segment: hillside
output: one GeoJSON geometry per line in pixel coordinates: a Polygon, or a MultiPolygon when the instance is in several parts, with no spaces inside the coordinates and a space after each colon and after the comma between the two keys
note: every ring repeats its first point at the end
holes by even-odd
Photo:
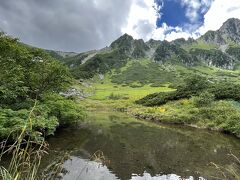
{"type": "Polygon", "coordinates": [[[232,79],[234,82],[239,74],[238,68],[240,60],[239,51],[240,53],[240,20],[232,18],[226,21],[218,31],[209,31],[205,34],[196,40],[189,38],[188,40],[182,39],[178,39],[170,42],[166,41],[159,41],[151,39],[145,43],[142,39],[136,40],[126,33],[113,42],[107,48],[86,52],[70,57],[61,60],[68,65],[76,78],[81,79],[88,79],[100,74],[110,73],[110,79],[114,82],[120,84],[152,84],[154,86],[166,83],[174,83],[175,81],[179,81],[189,74],[199,74],[208,77],[213,80],[232,79]]]}

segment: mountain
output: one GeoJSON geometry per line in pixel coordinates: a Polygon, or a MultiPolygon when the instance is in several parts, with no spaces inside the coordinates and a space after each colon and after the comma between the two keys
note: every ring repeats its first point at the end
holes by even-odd
{"type": "MultiPolygon", "coordinates": [[[[79,54],[75,52],[68,52],[62,51],[52,50],[39,48],[28,44],[22,42],[18,42],[19,45],[22,46],[23,46],[28,49],[32,49],[34,50],[39,49],[44,51],[48,54],[55,59],[59,60],[60,61],[64,59],[64,62],[66,58],[70,58],[71,57],[76,56],[79,54]]],[[[3,31],[2,33],[4,33],[3,31]]]]}
{"type": "MultiPolygon", "coordinates": [[[[85,78],[89,79],[99,74],[105,74],[111,72],[116,73],[110,77],[118,81],[115,77],[121,78],[115,74],[122,72],[125,69],[129,70],[128,74],[137,73],[137,69],[143,69],[142,71],[146,71],[141,66],[145,63],[152,71],[144,72],[148,75],[147,79],[150,79],[151,73],[155,73],[161,71],[168,71],[168,74],[172,74],[170,80],[187,74],[183,70],[191,73],[199,71],[198,67],[202,67],[202,69],[212,69],[216,68],[219,70],[234,70],[238,69],[240,62],[240,19],[231,18],[224,23],[217,31],[209,31],[196,40],[190,38],[186,40],[182,38],[169,42],[150,39],[149,41],[145,42],[141,39],[136,40],[131,36],[126,33],[111,43],[110,46],[99,50],[95,50],[78,54],[77,55],[73,54],[69,57],[65,57],[61,56],[61,60],[70,67],[72,72],[76,78],[84,79],[85,78]],[[158,67],[158,71],[155,67],[154,66],[158,67]],[[133,61],[135,63],[129,63],[133,61]]],[[[165,76],[163,72],[160,76],[165,76]]],[[[121,81],[126,82],[127,74],[125,80],[121,81]]],[[[142,74],[138,76],[146,76],[142,74]]],[[[58,56],[60,54],[55,52],[58,56]]]]}
{"type": "Polygon", "coordinates": [[[53,58],[61,60],[65,58],[69,58],[75,56],[76,56],[79,54],[75,52],[67,52],[61,51],[47,50],[44,49],[44,51],[51,55],[53,58]]]}
{"type": "Polygon", "coordinates": [[[118,49],[120,52],[125,54],[129,56],[134,58],[138,58],[145,57],[147,52],[150,48],[142,39],[136,40],[133,39],[133,37],[127,34],[125,34],[119,38],[115,41],[111,43],[110,48],[113,49],[118,49]]]}
{"type": "Polygon", "coordinates": [[[235,18],[230,18],[232,19],[229,19],[224,23],[223,24],[219,30],[215,31],[209,31],[204,35],[199,39],[201,39],[207,43],[209,43],[219,45],[240,44],[240,20],[235,18]]]}

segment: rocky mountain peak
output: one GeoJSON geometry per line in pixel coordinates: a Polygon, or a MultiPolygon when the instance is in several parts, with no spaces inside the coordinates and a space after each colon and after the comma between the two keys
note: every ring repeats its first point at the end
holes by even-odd
{"type": "Polygon", "coordinates": [[[216,31],[209,31],[206,33],[201,37],[198,39],[202,40],[207,43],[219,45],[225,45],[229,43],[230,42],[239,44],[240,42],[240,20],[236,18],[231,18],[224,22],[220,29],[216,31]]]}
{"type": "Polygon", "coordinates": [[[132,45],[130,44],[134,41],[133,37],[125,33],[125,34],[118,38],[118,39],[111,43],[110,47],[112,48],[123,47],[121,46],[126,46],[128,47],[132,45]]]}
{"type": "Polygon", "coordinates": [[[236,34],[240,35],[240,20],[236,18],[231,18],[229,19],[225,22],[223,24],[219,30],[219,32],[224,33],[236,34]]]}
{"type": "Polygon", "coordinates": [[[155,48],[162,43],[160,42],[162,41],[158,40],[151,39],[145,43],[150,47],[155,48]]]}

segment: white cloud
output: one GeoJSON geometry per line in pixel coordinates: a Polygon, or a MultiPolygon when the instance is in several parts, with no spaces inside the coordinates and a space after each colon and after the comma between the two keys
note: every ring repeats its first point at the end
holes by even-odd
{"type": "Polygon", "coordinates": [[[131,35],[137,39],[141,38],[145,40],[153,39],[160,40],[166,40],[171,41],[178,38],[183,38],[188,39],[189,37],[196,38],[205,33],[209,30],[215,30],[219,29],[224,22],[228,19],[234,17],[240,19],[240,0],[181,0],[182,4],[187,7],[186,15],[194,25],[187,25],[183,28],[179,27],[170,27],[164,22],[161,27],[157,27],[156,24],[157,19],[159,16],[156,12],[156,8],[160,8],[162,7],[157,7],[153,0],[133,0],[132,6],[131,6],[127,22],[127,26],[123,27],[122,30],[123,33],[127,33],[131,35]],[[200,17],[200,13],[206,13],[204,16],[204,21],[202,26],[198,28],[199,24],[197,23],[200,17]]]}
{"type": "Polygon", "coordinates": [[[131,6],[128,18],[128,22],[126,26],[122,28],[122,33],[127,33],[131,35],[136,39],[143,39],[146,41],[152,38],[152,39],[159,40],[164,40],[166,37],[166,32],[168,32],[175,29],[175,28],[169,26],[165,23],[163,23],[161,27],[157,27],[156,22],[160,15],[159,15],[158,11],[159,11],[161,7],[156,5],[156,3],[152,0],[133,0],[132,6],[131,6]]]}
{"type": "MultiPolygon", "coordinates": [[[[163,40],[165,39],[169,41],[182,37],[186,39],[190,37],[196,37],[195,33],[185,32],[181,27],[173,27],[169,26],[164,22],[161,27],[157,27],[156,22],[160,15],[157,13],[161,8],[161,6],[157,6],[154,0],[133,0],[132,6],[131,6],[127,22],[127,25],[122,28],[122,33],[127,33],[131,35],[136,39],[140,39],[141,38],[145,40],[154,39],[159,40],[163,40]]],[[[199,18],[197,13],[201,7],[206,7],[211,0],[181,0],[183,6],[187,6],[187,16],[193,21],[199,18]]],[[[192,26],[185,28],[191,30],[192,26]]]]}
{"type": "Polygon", "coordinates": [[[199,23],[200,18],[201,14],[203,14],[207,11],[211,4],[213,0],[181,0],[181,4],[186,7],[186,13],[185,13],[187,18],[191,21],[189,22],[195,23],[199,23]]]}
{"type": "Polygon", "coordinates": [[[199,10],[201,7],[201,2],[198,0],[181,0],[182,5],[187,7],[186,11],[186,15],[191,22],[195,22],[199,20],[199,13],[198,15],[199,10]]]}
{"type": "Polygon", "coordinates": [[[135,38],[137,39],[141,38],[145,40],[150,39],[152,36],[153,32],[157,27],[156,28],[156,23],[157,19],[159,16],[156,11],[157,6],[154,1],[155,0],[133,0],[133,2],[131,6],[128,18],[128,22],[126,26],[122,28],[122,33],[127,33],[131,35],[135,38]]]}
{"type": "Polygon", "coordinates": [[[227,19],[232,18],[239,18],[240,20],[240,9],[239,11],[240,5],[240,1],[238,0],[215,0],[212,4],[208,12],[206,13],[204,17],[205,19],[203,26],[198,29],[199,33],[202,34],[206,33],[209,30],[216,30],[220,28],[221,26],[227,19]]]}
{"type": "Polygon", "coordinates": [[[165,39],[165,40],[170,41],[180,38],[182,38],[187,39],[191,37],[193,38],[197,38],[197,35],[194,33],[185,32],[180,28],[175,28],[180,30],[169,32],[171,33],[166,34],[165,39]]]}
{"type": "MultiPolygon", "coordinates": [[[[175,31],[168,33],[165,37],[166,40],[170,41],[179,38],[184,38],[186,39],[190,37],[195,38],[195,39],[207,32],[209,30],[216,30],[220,28],[224,22],[230,18],[239,18],[240,20],[240,0],[215,0],[211,2],[211,0],[202,0],[201,3],[202,3],[202,7],[206,7],[210,5],[210,3],[212,3],[210,8],[206,14],[204,16],[204,22],[202,26],[198,28],[195,32],[191,33],[183,30],[183,29],[177,27],[175,31]]],[[[191,0],[182,0],[186,2],[191,0]]],[[[192,2],[197,1],[199,0],[192,0],[192,2]]],[[[197,5],[194,6],[197,8],[197,5]]],[[[189,28],[188,28],[186,29],[191,29],[189,28]]]]}

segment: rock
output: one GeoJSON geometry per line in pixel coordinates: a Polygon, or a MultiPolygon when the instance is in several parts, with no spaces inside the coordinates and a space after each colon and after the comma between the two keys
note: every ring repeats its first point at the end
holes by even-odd
{"type": "Polygon", "coordinates": [[[78,90],[74,88],[72,88],[70,89],[65,92],[60,92],[59,94],[65,97],[76,97],[76,96],[81,98],[85,98],[89,96],[90,95],[85,94],[82,90],[78,90]]]}
{"type": "Polygon", "coordinates": [[[58,179],[63,179],[64,174],[62,173],[57,173],[59,174],[55,177],[58,179]]]}
{"type": "Polygon", "coordinates": [[[100,80],[104,80],[104,74],[99,74],[99,76],[100,80]]]}

